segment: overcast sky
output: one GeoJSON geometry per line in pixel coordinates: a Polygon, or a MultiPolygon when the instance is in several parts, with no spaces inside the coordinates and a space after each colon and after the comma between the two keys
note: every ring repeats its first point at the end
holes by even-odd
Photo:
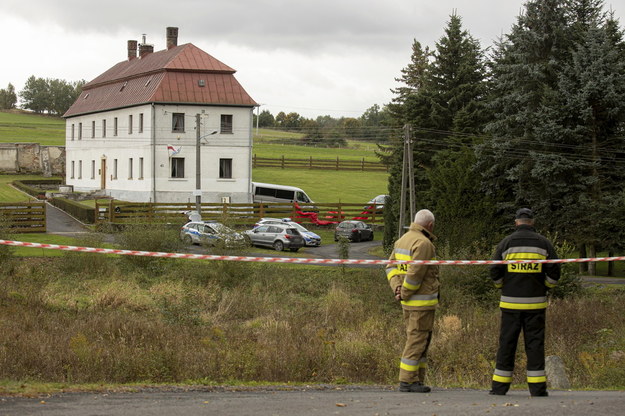
{"type": "MultiPolygon", "coordinates": [[[[284,0],[100,0],[2,0],[0,4],[0,35],[3,43],[0,70],[0,89],[12,83],[19,92],[29,76],[89,81],[127,57],[127,39],[141,40],[143,33],[156,51],[166,49],[165,30],[168,26],[179,27],[178,44],[191,43],[238,71],[235,76],[253,98],[273,114],[293,111],[310,118],[322,115],[357,117],[374,104],[384,105],[393,98],[390,89],[399,86],[395,79],[409,62],[413,38],[433,48],[454,10],[462,18],[464,27],[486,47],[503,34],[507,33],[522,9],[525,0],[318,0],[312,1],[284,0]]],[[[623,24],[625,0],[606,0],[606,8],[612,8],[623,24]]]]}

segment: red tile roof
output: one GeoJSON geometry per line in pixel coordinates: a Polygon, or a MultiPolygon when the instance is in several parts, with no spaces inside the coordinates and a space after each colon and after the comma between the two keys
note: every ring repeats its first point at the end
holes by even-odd
{"type": "Polygon", "coordinates": [[[184,44],[170,49],[148,54],[143,57],[120,62],[85,85],[80,96],[63,116],[67,117],[148,103],[166,103],[251,106],[257,105],[234,77],[234,70],[192,44],[184,44]],[[199,86],[202,79],[205,86],[199,86]]]}

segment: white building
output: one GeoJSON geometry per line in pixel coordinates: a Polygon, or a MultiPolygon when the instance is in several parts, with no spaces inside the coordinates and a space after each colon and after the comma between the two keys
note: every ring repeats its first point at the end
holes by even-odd
{"type": "Polygon", "coordinates": [[[65,114],[66,122],[66,183],[78,191],[100,190],[107,195],[121,200],[139,202],[194,202],[196,193],[196,150],[200,151],[202,202],[221,202],[225,199],[231,202],[251,202],[252,118],[256,104],[234,77],[234,70],[191,44],[177,45],[178,28],[167,28],[167,50],[153,52],[153,46],[141,43],[137,57],[137,41],[128,41],[128,60],[119,63],[85,85],[80,96],[65,114]],[[200,143],[198,147],[198,119],[200,143]]]}

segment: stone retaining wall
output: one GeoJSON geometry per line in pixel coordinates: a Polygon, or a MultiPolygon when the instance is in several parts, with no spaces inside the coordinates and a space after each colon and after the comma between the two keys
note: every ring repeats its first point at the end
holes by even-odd
{"type": "Polygon", "coordinates": [[[0,173],[33,173],[42,174],[45,176],[65,176],[65,146],[43,146],[37,143],[0,143],[0,173]]]}

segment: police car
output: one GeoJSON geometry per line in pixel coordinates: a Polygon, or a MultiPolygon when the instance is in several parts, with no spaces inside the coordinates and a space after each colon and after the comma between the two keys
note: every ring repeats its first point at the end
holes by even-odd
{"type": "Polygon", "coordinates": [[[213,246],[219,244],[223,244],[227,247],[241,247],[249,244],[249,240],[244,234],[237,232],[226,226],[216,221],[190,221],[180,228],[180,239],[187,244],[200,244],[213,246]]]}
{"type": "Polygon", "coordinates": [[[304,239],[305,246],[310,247],[317,247],[321,245],[321,237],[315,233],[310,231],[298,223],[294,222],[289,218],[276,219],[270,218],[264,218],[255,224],[254,229],[261,225],[273,224],[278,225],[288,225],[298,230],[304,239]]]}

